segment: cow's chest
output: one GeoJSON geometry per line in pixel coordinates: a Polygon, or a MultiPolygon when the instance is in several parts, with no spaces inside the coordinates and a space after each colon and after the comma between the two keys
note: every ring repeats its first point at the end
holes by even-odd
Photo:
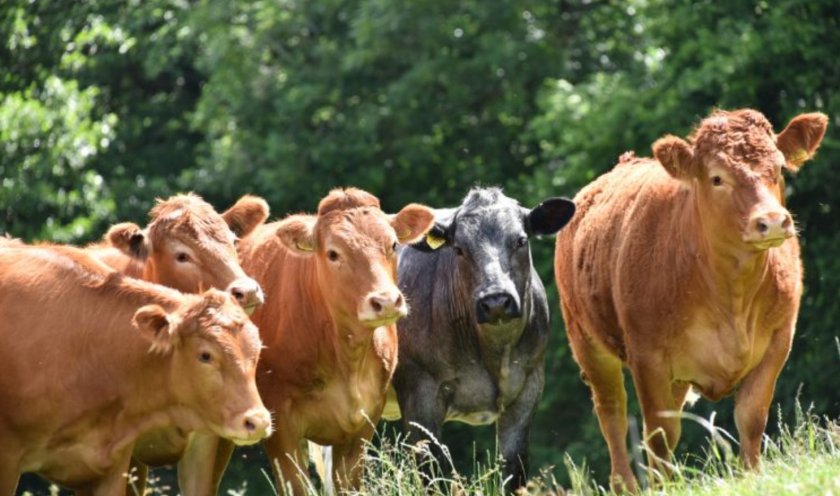
{"type": "Polygon", "coordinates": [[[365,368],[346,375],[338,374],[324,380],[318,389],[312,391],[305,400],[305,406],[302,410],[305,417],[306,437],[320,444],[339,444],[358,435],[361,430],[378,421],[384,405],[389,376],[382,366],[365,368]]]}
{"type": "Polygon", "coordinates": [[[520,357],[516,355],[515,350],[508,349],[503,352],[499,361],[490,367],[476,356],[466,359],[460,364],[454,377],[443,382],[440,387],[442,396],[447,399],[446,420],[462,422],[473,425],[482,425],[494,423],[505,407],[517,397],[524,386],[527,373],[520,357]]]}
{"type": "Polygon", "coordinates": [[[693,316],[673,347],[671,352],[674,380],[692,383],[707,399],[716,400],[731,393],[742,379],[755,367],[765,354],[772,334],[776,330],[776,326],[761,319],[761,309],[751,308],[739,314],[717,318],[710,316],[710,312],[698,312],[693,316]]]}
{"type": "Polygon", "coordinates": [[[110,469],[123,457],[128,456],[124,449],[114,452],[112,434],[109,428],[93,428],[82,434],[76,435],[63,432],[55,436],[43,445],[42,449],[34,450],[25,456],[22,465],[22,471],[35,472],[51,480],[69,487],[79,487],[99,477],[110,469]]]}

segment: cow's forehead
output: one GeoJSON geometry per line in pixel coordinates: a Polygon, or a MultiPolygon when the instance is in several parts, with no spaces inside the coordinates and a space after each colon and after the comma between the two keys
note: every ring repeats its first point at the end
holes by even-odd
{"type": "Polygon", "coordinates": [[[372,245],[390,245],[396,238],[396,234],[390,224],[386,215],[380,209],[371,207],[363,207],[354,209],[332,212],[324,216],[319,217],[318,225],[319,235],[322,241],[338,241],[350,247],[372,245]]]}
{"type": "Polygon", "coordinates": [[[705,162],[724,167],[750,168],[754,170],[773,169],[782,164],[784,159],[776,144],[776,139],[771,126],[764,116],[757,112],[744,110],[732,112],[717,112],[702,122],[692,137],[695,153],[705,162]]]}
{"type": "Polygon", "coordinates": [[[240,306],[227,298],[222,302],[218,301],[206,302],[200,316],[200,328],[204,338],[215,342],[225,349],[233,353],[235,350],[239,350],[243,356],[249,357],[258,355],[261,344],[257,327],[249,320],[240,306]]]}
{"type": "Polygon", "coordinates": [[[519,235],[524,230],[522,210],[515,202],[510,201],[490,206],[463,208],[456,214],[455,223],[455,234],[457,238],[466,237],[474,239],[503,238],[512,235],[519,235]]]}
{"type": "Polygon", "coordinates": [[[210,213],[206,212],[200,215],[190,211],[175,211],[168,215],[154,220],[150,226],[150,233],[154,239],[159,240],[169,239],[178,241],[189,246],[209,247],[215,244],[233,244],[236,238],[222,217],[214,211],[210,213]]]}

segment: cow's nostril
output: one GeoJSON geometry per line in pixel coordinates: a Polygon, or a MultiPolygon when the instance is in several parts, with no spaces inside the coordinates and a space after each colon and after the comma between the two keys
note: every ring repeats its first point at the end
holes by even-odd
{"type": "Polygon", "coordinates": [[[762,220],[758,220],[756,224],[756,229],[757,229],[759,233],[766,233],[768,229],[768,225],[762,220]]]}
{"type": "Polygon", "coordinates": [[[374,311],[378,313],[382,311],[382,305],[374,298],[375,299],[371,299],[371,306],[374,311]]]}
{"type": "Polygon", "coordinates": [[[398,307],[402,305],[403,303],[403,298],[402,294],[399,294],[396,299],[395,302],[395,306],[398,307]]]}
{"type": "Polygon", "coordinates": [[[239,302],[244,302],[245,298],[245,293],[240,289],[236,288],[231,290],[231,293],[235,299],[239,302]]]}
{"type": "Polygon", "coordinates": [[[787,229],[791,226],[792,222],[792,220],[790,216],[786,216],[785,219],[782,224],[783,229],[787,229]]]}
{"type": "Polygon", "coordinates": [[[244,423],[244,426],[247,431],[252,432],[256,430],[256,426],[250,419],[246,419],[244,423]]]}

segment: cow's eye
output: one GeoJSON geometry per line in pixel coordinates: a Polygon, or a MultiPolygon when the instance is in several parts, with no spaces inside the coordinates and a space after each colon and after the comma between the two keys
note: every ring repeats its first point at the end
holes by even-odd
{"type": "Polygon", "coordinates": [[[200,353],[198,357],[199,361],[203,363],[208,364],[212,363],[213,359],[212,354],[208,352],[205,351],[200,353]]]}
{"type": "Polygon", "coordinates": [[[398,242],[394,241],[392,245],[392,252],[396,252],[398,247],[398,242]]]}
{"type": "Polygon", "coordinates": [[[528,242],[528,238],[525,236],[521,236],[516,240],[515,245],[518,248],[524,247],[528,242]]]}
{"type": "Polygon", "coordinates": [[[712,184],[715,186],[720,186],[723,184],[723,180],[721,176],[717,176],[717,175],[712,177],[712,184]]]}
{"type": "Polygon", "coordinates": [[[464,255],[464,251],[460,246],[454,245],[453,244],[453,249],[457,256],[462,256],[464,255]]]}
{"type": "Polygon", "coordinates": [[[333,250],[328,250],[327,255],[328,259],[333,262],[337,262],[338,261],[340,257],[337,251],[333,250]]]}
{"type": "Polygon", "coordinates": [[[190,257],[187,253],[183,252],[178,252],[176,255],[176,261],[180,263],[186,263],[190,261],[190,257]]]}

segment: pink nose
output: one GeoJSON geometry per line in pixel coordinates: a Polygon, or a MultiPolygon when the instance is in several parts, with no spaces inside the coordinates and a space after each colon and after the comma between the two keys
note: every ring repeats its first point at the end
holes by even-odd
{"type": "Polygon", "coordinates": [[[246,277],[237,280],[230,284],[228,290],[242,307],[247,310],[252,310],[264,302],[264,297],[263,292],[259,284],[251,278],[246,277]]]}
{"type": "Polygon", "coordinates": [[[391,291],[369,296],[368,302],[369,306],[375,315],[380,316],[391,316],[399,313],[404,306],[403,295],[398,291],[391,291]]]}
{"type": "Polygon", "coordinates": [[[272,429],[272,423],[270,414],[263,406],[249,410],[238,420],[245,435],[243,437],[257,440],[270,436],[272,429]]]}
{"type": "Polygon", "coordinates": [[[751,228],[757,241],[783,239],[791,237],[795,234],[793,227],[793,222],[791,216],[787,211],[781,210],[755,215],[751,220],[751,228]]]}

